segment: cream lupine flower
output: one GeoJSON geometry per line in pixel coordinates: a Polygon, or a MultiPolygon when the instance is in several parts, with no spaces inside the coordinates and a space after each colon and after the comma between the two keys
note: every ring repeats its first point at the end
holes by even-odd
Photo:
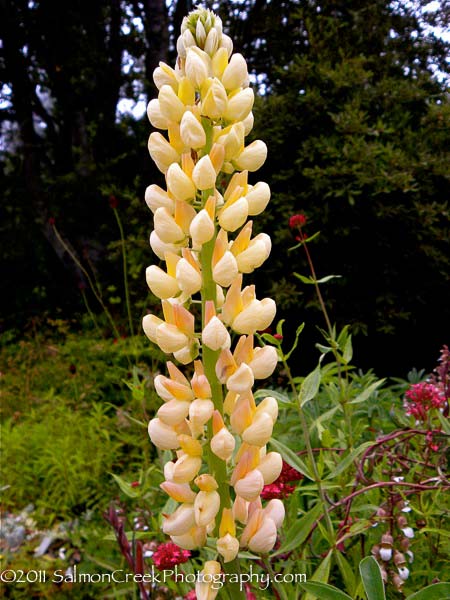
{"type": "MultiPolygon", "coordinates": [[[[150,439],[158,448],[172,452],[172,457],[164,466],[162,489],[179,505],[171,515],[162,515],[162,530],[184,549],[202,548],[208,535],[216,539],[217,551],[223,563],[232,563],[241,547],[264,554],[272,549],[285,515],[281,501],[271,500],[264,509],[260,497],[263,486],[275,481],[282,469],[281,454],[266,450],[278,415],[278,402],[270,396],[256,404],[252,391],[255,380],[271,376],[279,359],[275,347],[255,345],[254,333],[269,327],[277,311],[272,298],[257,299],[254,285],[243,287],[243,276],[261,266],[271,253],[271,239],[266,233],[252,234],[253,222],[247,218],[262,213],[270,199],[270,189],[266,182],[249,183],[249,173],[258,170],[267,157],[267,147],[261,139],[245,145],[245,137],[253,127],[254,90],[249,85],[247,65],[242,54],[232,54],[232,41],[223,33],[221,20],[209,10],[199,9],[185,17],[177,44],[178,57],[175,69],[161,62],[153,74],[159,97],[150,101],[147,113],[152,126],[163,131],[150,134],[149,153],[165,177],[166,189],[152,183],[145,192],[145,200],[153,215],[154,230],[150,234],[150,245],[161,263],[148,266],[145,276],[150,290],[162,301],[162,315],[146,314],[142,326],[148,338],[186,367],[186,375],[172,361],[167,362],[168,375],[155,375],[154,388],[163,402],[148,427],[150,439]],[[230,329],[240,335],[232,348],[230,329]],[[195,302],[201,303],[201,312],[196,310],[195,302]]],[[[198,599],[212,600],[218,592],[212,581],[220,575],[220,563],[208,560],[203,568],[204,580],[196,585],[198,599]]]]}

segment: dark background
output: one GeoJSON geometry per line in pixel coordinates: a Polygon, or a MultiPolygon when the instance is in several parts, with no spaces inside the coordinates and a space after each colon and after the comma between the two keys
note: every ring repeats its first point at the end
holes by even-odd
{"type": "MultiPolygon", "coordinates": [[[[292,273],[309,274],[303,250],[290,251],[296,236],[288,227],[289,216],[301,212],[307,215],[306,233],[322,232],[309,246],[318,275],[341,274],[322,287],[333,323],[350,325],[355,336],[355,365],[374,368],[378,375],[404,375],[412,367],[432,369],[449,331],[448,248],[449,147],[448,38],[450,3],[441,1],[433,12],[429,2],[334,0],[251,2],[220,2],[219,12],[236,49],[246,57],[258,97],[254,111],[256,124],[249,139],[263,138],[269,148],[268,161],[252,179],[270,182],[273,197],[266,212],[255,219],[255,231],[267,231],[274,241],[271,257],[255,275],[259,297],[270,295],[276,299],[288,339],[300,321],[307,323],[293,370],[303,372],[318,360],[314,343],[323,341],[317,327],[325,326],[312,287],[301,283],[292,273]]],[[[127,332],[119,230],[111,203],[116,206],[125,231],[132,312],[136,330],[144,311],[158,305],[145,285],[145,267],[155,259],[147,243],[153,220],[143,200],[146,185],[164,182],[147,155],[147,139],[151,129],[146,116],[135,118],[123,110],[123,98],[146,101],[156,95],[151,75],[160,60],[175,63],[174,43],[189,3],[148,0],[1,1],[1,47],[0,52],[2,149],[1,162],[1,327],[6,340],[18,338],[33,327],[44,327],[47,319],[68,319],[73,328],[87,327],[85,300],[94,314],[102,312],[82,269],[95,279],[121,331],[127,332]]],[[[104,335],[113,335],[105,320],[104,335]]]]}

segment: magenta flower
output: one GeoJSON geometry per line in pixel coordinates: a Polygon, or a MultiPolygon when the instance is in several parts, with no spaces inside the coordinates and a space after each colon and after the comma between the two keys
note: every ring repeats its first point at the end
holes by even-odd
{"type": "Polygon", "coordinates": [[[152,557],[152,559],[156,567],[160,570],[171,569],[173,566],[187,562],[191,555],[190,551],[182,549],[172,542],[168,542],[159,545],[152,557]]]}
{"type": "Polygon", "coordinates": [[[434,384],[423,382],[411,386],[405,394],[404,407],[406,410],[406,414],[414,416],[418,421],[426,421],[429,413],[434,407],[438,409],[444,406],[446,401],[444,393],[437,387],[434,384]]]}

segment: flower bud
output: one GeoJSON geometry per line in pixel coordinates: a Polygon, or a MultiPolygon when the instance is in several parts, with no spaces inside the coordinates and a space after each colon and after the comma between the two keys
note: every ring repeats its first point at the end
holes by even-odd
{"type": "Polygon", "coordinates": [[[182,243],[181,241],[181,245],[163,242],[159,237],[156,231],[152,231],[150,237],[150,245],[154,253],[163,261],[167,252],[171,252],[175,254],[180,251],[181,247],[187,243],[185,238],[182,243]]]}
{"type": "Polygon", "coordinates": [[[267,146],[262,140],[255,140],[241,152],[238,158],[233,161],[235,167],[240,170],[247,170],[251,172],[257,171],[264,163],[267,157],[267,146]]]}
{"type": "Polygon", "coordinates": [[[169,535],[181,535],[187,533],[195,525],[194,506],[193,504],[181,504],[172,514],[164,518],[162,526],[163,532],[169,535]]]}
{"type": "Polygon", "coordinates": [[[209,492],[201,491],[197,494],[194,504],[195,517],[195,521],[198,526],[207,526],[210,522],[214,520],[220,508],[220,497],[217,491],[214,490],[209,492]]]}
{"type": "Polygon", "coordinates": [[[219,37],[217,32],[215,29],[211,29],[208,34],[205,41],[204,48],[205,52],[211,57],[213,56],[216,51],[218,47],[219,41],[219,37]]]}
{"type": "Polygon", "coordinates": [[[210,62],[208,55],[199,48],[193,47],[186,48],[186,56],[185,69],[186,75],[198,90],[202,85],[208,76],[208,61],[210,62]]]}
{"type": "Polygon", "coordinates": [[[179,443],[176,431],[170,426],[164,423],[158,418],[154,418],[149,422],[148,429],[149,436],[153,444],[157,447],[164,450],[170,450],[179,448],[179,443]]]}
{"type": "Polygon", "coordinates": [[[216,479],[209,474],[202,474],[196,478],[194,483],[198,486],[201,491],[208,492],[214,491],[218,489],[218,485],[216,479]]]}
{"type": "Polygon", "coordinates": [[[229,287],[237,276],[238,274],[238,268],[236,260],[232,253],[228,249],[213,267],[212,275],[215,282],[222,287],[229,287]]]}
{"type": "Polygon", "coordinates": [[[236,392],[239,394],[242,394],[249,390],[253,386],[254,382],[254,378],[253,373],[246,363],[242,363],[236,371],[227,379],[226,384],[228,390],[236,392]]]}
{"type": "Polygon", "coordinates": [[[161,299],[164,299],[172,297],[178,294],[180,290],[177,280],[169,275],[156,265],[152,265],[146,269],[146,281],[148,286],[154,295],[161,299]]]}
{"type": "Polygon", "coordinates": [[[210,155],[205,155],[199,160],[195,166],[192,174],[192,178],[196,186],[199,190],[203,190],[210,189],[215,187],[216,179],[216,172],[209,156],[210,155]]]}
{"type": "Polygon", "coordinates": [[[235,445],[235,440],[232,434],[224,427],[220,431],[213,436],[210,443],[211,449],[214,454],[220,458],[225,461],[229,459],[232,455],[234,451],[235,445]]]}
{"type": "Polygon", "coordinates": [[[244,58],[241,54],[237,53],[232,56],[228,65],[224,71],[221,79],[224,86],[227,90],[233,90],[237,88],[246,87],[248,84],[248,75],[247,64],[244,58]]]}
{"type": "Polygon", "coordinates": [[[188,345],[189,341],[188,337],[183,333],[174,325],[163,322],[156,330],[156,342],[163,352],[170,353],[176,352],[188,345]]]}
{"type": "Polygon", "coordinates": [[[184,172],[178,163],[172,163],[169,167],[166,174],[168,190],[177,200],[187,200],[194,199],[196,194],[196,189],[194,184],[190,177],[184,172]]]}
{"type": "Polygon", "coordinates": [[[276,312],[276,306],[274,301],[270,298],[266,298],[260,301],[252,300],[236,317],[232,323],[232,327],[237,333],[251,335],[258,331],[266,329],[271,324],[276,312]]]}
{"type": "Polygon", "coordinates": [[[214,316],[203,329],[202,334],[202,342],[209,348],[215,351],[225,348],[229,348],[231,344],[230,336],[227,329],[217,316],[214,316]]]}
{"type": "Polygon", "coordinates": [[[254,101],[254,91],[250,88],[245,88],[228,98],[228,103],[224,118],[230,121],[241,121],[246,118],[252,109],[254,101]]]}
{"type": "Polygon", "coordinates": [[[201,573],[202,576],[198,578],[195,588],[196,600],[215,600],[220,588],[217,584],[218,578],[220,581],[221,567],[217,561],[206,561],[204,567],[201,573]]]}
{"type": "Polygon", "coordinates": [[[221,47],[225,48],[227,51],[229,57],[231,56],[233,48],[233,43],[230,37],[225,34],[222,35],[221,43],[221,47]]]}
{"type": "Polygon", "coordinates": [[[152,132],[149,138],[148,149],[151,157],[160,171],[165,174],[169,166],[174,162],[178,163],[180,160],[180,156],[178,153],[162,135],[158,132],[152,132]]]}
{"type": "Polygon", "coordinates": [[[256,500],[259,496],[264,486],[264,480],[262,474],[256,469],[255,469],[246,474],[244,478],[240,479],[235,483],[234,487],[236,494],[248,501],[256,500]]]}
{"type": "Polygon", "coordinates": [[[165,85],[169,85],[176,91],[178,84],[178,77],[176,72],[168,65],[163,62],[159,62],[159,66],[154,70],[153,75],[153,79],[155,84],[158,89],[160,89],[165,85]]]}
{"type": "Polygon", "coordinates": [[[196,293],[201,289],[202,283],[202,276],[200,270],[197,265],[194,267],[191,261],[190,261],[185,258],[181,258],[176,265],[176,279],[181,290],[190,296],[196,293]]]}
{"type": "Polygon", "coordinates": [[[157,415],[160,420],[167,425],[174,426],[182,422],[188,416],[190,404],[189,402],[176,400],[174,399],[167,402],[161,406],[158,410],[157,415]]]}
{"type": "Polygon", "coordinates": [[[173,471],[172,478],[175,483],[188,483],[194,479],[201,467],[202,461],[199,456],[191,456],[187,454],[183,454],[175,463],[173,471]]]}
{"type": "Polygon", "coordinates": [[[232,232],[236,231],[240,227],[244,224],[248,216],[248,204],[245,197],[241,197],[232,204],[223,208],[218,219],[220,225],[224,230],[232,232]]]}
{"type": "Polygon", "coordinates": [[[158,99],[153,99],[148,103],[147,110],[147,115],[149,120],[153,127],[159,129],[168,130],[168,122],[166,117],[162,115],[160,104],[158,99]]]}
{"type": "Polygon", "coordinates": [[[269,441],[273,430],[273,422],[271,416],[265,412],[255,413],[253,423],[243,432],[242,437],[243,441],[251,445],[262,447],[269,441]]]}
{"type": "Polygon", "coordinates": [[[152,342],[156,343],[156,335],[157,329],[163,322],[162,320],[154,315],[144,315],[142,322],[142,326],[145,334],[152,342]]]}
{"type": "Polygon", "coordinates": [[[248,509],[249,503],[244,499],[237,495],[233,504],[232,510],[234,519],[245,525],[248,520],[248,509]]]}
{"type": "Polygon", "coordinates": [[[249,134],[253,127],[254,123],[254,117],[252,112],[250,112],[247,116],[242,122],[244,126],[244,135],[246,136],[249,134]]]}
{"type": "Polygon", "coordinates": [[[194,248],[200,248],[205,243],[211,240],[214,236],[215,228],[214,223],[209,214],[205,209],[201,209],[191,222],[190,229],[190,235],[191,235],[194,248]]]}
{"type": "Polygon", "coordinates": [[[261,459],[260,463],[257,468],[263,476],[264,480],[264,485],[269,485],[275,481],[280,475],[282,470],[282,458],[280,454],[276,452],[269,452],[266,456],[261,459]]]}
{"type": "Polygon", "coordinates": [[[195,362],[194,367],[195,371],[191,380],[191,384],[192,390],[196,397],[203,399],[208,399],[212,397],[211,388],[208,380],[204,372],[203,366],[200,360],[195,362]]]}
{"type": "Polygon", "coordinates": [[[277,528],[280,528],[283,523],[285,516],[285,510],[283,502],[279,499],[271,499],[267,505],[264,510],[265,515],[273,520],[277,528]]]}
{"type": "Polygon", "coordinates": [[[191,424],[194,428],[196,432],[200,433],[203,429],[203,425],[205,425],[209,420],[211,418],[214,411],[214,403],[210,400],[204,399],[196,399],[190,404],[189,413],[189,419],[191,424]]]}
{"type": "Polygon", "coordinates": [[[206,145],[206,135],[203,127],[191,111],[186,111],[183,115],[180,125],[180,135],[183,142],[187,147],[196,149],[201,148],[206,145]]]}
{"type": "Polygon", "coordinates": [[[154,218],[154,227],[156,233],[163,243],[171,243],[173,244],[184,240],[185,234],[182,228],[178,225],[173,217],[166,208],[159,208],[155,211],[154,218]]]}
{"type": "Polygon", "coordinates": [[[188,550],[192,550],[196,549],[205,545],[206,541],[206,528],[194,526],[186,533],[182,535],[172,535],[170,536],[173,543],[184,549],[188,550]]]}
{"type": "Polygon", "coordinates": [[[163,85],[160,90],[158,97],[160,110],[163,117],[168,121],[180,122],[185,110],[185,107],[183,103],[178,97],[173,88],[169,85],[163,85]]]}
{"type": "Polygon", "coordinates": [[[201,107],[201,114],[214,120],[214,119],[220,119],[226,110],[228,99],[225,89],[222,84],[218,79],[214,79],[207,90],[202,100],[201,107]]]}
{"type": "Polygon", "coordinates": [[[268,258],[271,248],[271,241],[269,235],[261,233],[252,240],[247,248],[236,256],[237,263],[239,271],[243,273],[251,273],[255,269],[262,265],[264,261],[268,258]]]}
{"type": "Polygon", "coordinates": [[[278,403],[276,399],[272,397],[267,397],[256,407],[256,413],[263,412],[267,412],[271,417],[274,424],[278,416],[278,403]]]}
{"type": "Polygon", "coordinates": [[[239,542],[237,538],[233,536],[228,532],[226,535],[218,539],[216,544],[218,552],[222,555],[224,559],[224,563],[230,562],[235,559],[239,551],[239,542]]]}
{"type": "Polygon", "coordinates": [[[251,537],[248,543],[248,548],[253,552],[264,554],[272,550],[275,544],[277,536],[277,530],[276,525],[272,519],[267,517],[264,517],[260,526],[256,533],[251,537]]]}
{"type": "Polygon", "coordinates": [[[160,486],[171,498],[177,502],[186,503],[193,503],[197,494],[192,490],[188,484],[175,483],[171,481],[164,481],[160,486]]]}
{"type": "Polygon", "coordinates": [[[223,48],[219,48],[212,58],[212,70],[213,76],[217,78],[221,78],[228,64],[228,54],[225,48],[221,47],[223,48]]]}
{"type": "Polygon", "coordinates": [[[270,189],[267,183],[263,182],[258,182],[254,187],[253,185],[246,195],[246,199],[248,204],[248,209],[249,215],[257,215],[264,211],[267,206],[270,199],[270,189]]]}
{"type": "Polygon", "coordinates": [[[163,207],[167,209],[172,214],[174,210],[174,201],[168,196],[167,192],[157,185],[153,184],[146,188],[145,195],[145,201],[147,205],[153,213],[157,210],[157,208],[163,207]]]}
{"type": "Polygon", "coordinates": [[[254,352],[252,360],[249,362],[249,366],[253,372],[255,379],[264,379],[272,375],[278,361],[278,356],[276,348],[272,346],[265,346],[262,348],[256,348],[254,352]]]}

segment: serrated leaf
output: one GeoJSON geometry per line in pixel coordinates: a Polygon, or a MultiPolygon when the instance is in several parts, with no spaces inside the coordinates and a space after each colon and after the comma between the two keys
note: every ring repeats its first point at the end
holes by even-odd
{"type": "Polygon", "coordinates": [[[383,384],[386,380],[385,378],[375,382],[362,391],[362,392],[347,404],[358,404],[367,400],[375,390],[383,384]]]}
{"type": "Polygon", "coordinates": [[[367,600],[386,600],[385,591],[380,568],[374,557],[368,556],[361,561],[359,565],[359,569],[365,591],[367,596],[367,600]]]}
{"type": "Polygon", "coordinates": [[[313,597],[322,600],[352,600],[352,598],[337,588],[328,584],[310,581],[310,582],[305,583],[298,584],[306,591],[310,594],[313,594],[313,597]]]}
{"type": "Polygon", "coordinates": [[[127,482],[123,479],[117,475],[111,473],[112,476],[118,484],[122,492],[131,498],[136,498],[140,496],[140,490],[137,489],[131,486],[131,484],[127,482]]]}
{"type": "Polygon", "coordinates": [[[306,403],[314,398],[318,392],[321,380],[321,375],[320,364],[313,371],[306,376],[301,385],[298,399],[301,407],[303,407],[306,403]]]}
{"type": "Polygon", "coordinates": [[[271,438],[270,443],[282,456],[285,461],[292,467],[304,475],[304,476],[313,481],[314,477],[310,472],[306,464],[289,448],[277,440],[271,438]]]}
{"type": "Polygon", "coordinates": [[[281,547],[271,555],[274,556],[285,553],[298,548],[306,540],[310,533],[312,525],[316,522],[319,516],[323,512],[323,508],[320,504],[317,504],[290,527],[286,534],[285,540],[281,547]]]}
{"type": "Polygon", "coordinates": [[[338,466],[325,478],[325,480],[332,479],[347,469],[353,462],[357,456],[358,456],[365,450],[371,446],[373,446],[373,442],[365,442],[355,449],[347,456],[339,462],[338,466]]]}
{"type": "Polygon", "coordinates": [[[450,598],[450,583],[440,582],[431,585],[408,596],[406,600],[444,600],[450,598]]]}

